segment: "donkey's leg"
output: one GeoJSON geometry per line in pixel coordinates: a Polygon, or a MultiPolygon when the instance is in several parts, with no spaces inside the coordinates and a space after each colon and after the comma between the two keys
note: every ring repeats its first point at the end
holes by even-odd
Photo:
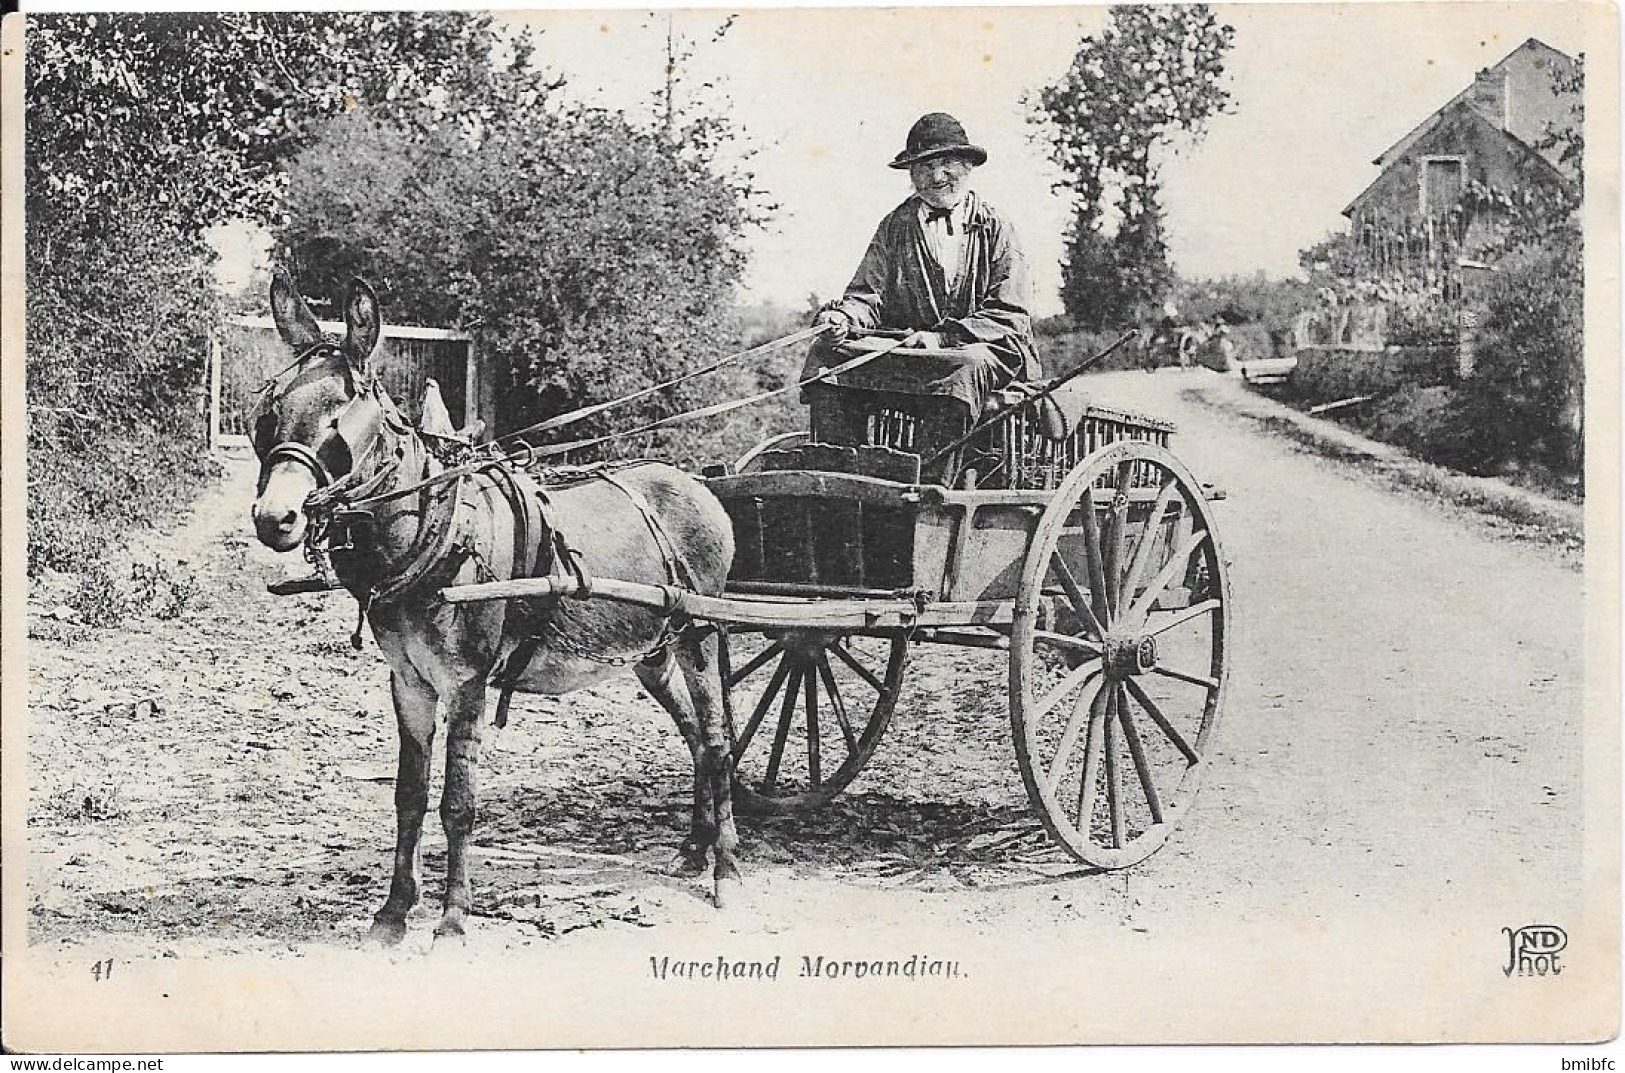
{"type": "Polygon", "coordinates": [[[681,669],[669,647],[663,651],[655,663],[643,662],[636,665],[635,672],[644,687],[672,717],[693,758],[694,770],[694,799],[689,836],[681,843],[668,870],[674,874],[699,875],[707,865],[707,851],[715,840],[714,809],[712,801],[712,784],[704,769],[702,737],[681,669]]]}
{"type": "Polygon", "coordinates": [[[446,771],[440,813],[448,844],[446,886],[442,917],[433,934],[437,937],[464,936],[466,919],[473,909],[468,851],[475,819],[477,796],[477,777],[481,724],[485,707],[486,682],[483,675],[463,681],[441,697],[447,725],[446,771]]]}
{"type": "Polygon", "coordinates": [[[716,903],[720,909],[731,901],[742,880],[737,858],[738,840],[731,799],[733,767],[731,748],[724,721],[716,633],[709,631],[698,640],[687,640],[679,646],[678,661],[683,671],[702,741],[700,765],[710,782],[715,855],[714,882],[716,903]]]}
{"type": "Polygon", "coordinates": [[[416,676],[404,677],[397,671],[391,671],[391,691],[398,724],[399,752],[395,792],[397,836],[391,889],[384,905],[375,915],[368,939],[386,945],[397,945],[405,935],[405,917],[419,899],[420,844],[423,817],[427,810],[431,754],[436,727],[436,697],[429,684],[416,676]]]}

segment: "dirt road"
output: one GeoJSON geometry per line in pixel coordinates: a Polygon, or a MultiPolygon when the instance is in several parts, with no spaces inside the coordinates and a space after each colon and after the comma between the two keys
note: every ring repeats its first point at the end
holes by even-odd
{"type": "MultiPolygon", "coordinates": [[[[921,651],[886,743],[849,793],[816,815],[741,822],[751,903],[727,925],[730,933],[923,924],[987,935],[1155,935],[1210,920],[1336,922],[1370,915],[1471,912],[1510,925],[1576,908],[1581,840],[1582,576],[1571,554],[1499,537],[1493,527],[1410,498],[1180,398],[1181,374],[1098,376],[1101,399],[1177,421],[1176,450],[1194,472],[1228,490],[1217,512],[1233,574],[1234,674],[1216,761],[1195,810],[1167,848],[1126,874],[1086,874],[1036,838],[1006,840],[1029,824],[1004,710],[1004,663],[993,656],[921,651]]],[[[64,962],[260,951],[293,958],[355,943],[387,889],[394,736],[377,647],[349,651],[354,605],[341,596],[273,599],[263,585],[289,568],[252,542],[246,524],[252,478],[246,461],[202,504],[181,541],[206,582],[207,601],[174,620],[31,643],[30,942],[64,962]],[[106,708],[107,702],[156,698],[159,710],[106,708]]],[[[585,949],[646,929],[653,945],[717,928],[702,884],[661,874],[686,820],[688,758],[663,715],[628,679],[563,699],[518,699],[510,727],[487,738],[479,835],[476,949],[585,949]]],[[[425,869],[429,901],[438,898],[442,843],[431,812],[425,869]]],[[[433,914],[421,909],[403,957],[427,946],[433,914]]]]}

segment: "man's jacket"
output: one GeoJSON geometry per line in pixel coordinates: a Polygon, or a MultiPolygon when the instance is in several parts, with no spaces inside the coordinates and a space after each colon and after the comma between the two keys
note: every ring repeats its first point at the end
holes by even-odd
{"type": "Polygon", "coordinates": [[[1012,226],[974,192],[970,192],[963,250],[964,263],[956,289],[948,294],[944,274],[929,253],[920,219],[920,200],[912,195],[882,220],[844,297],[832,306],[846,313],[858,329],[882,328],[939,331],[948,347],[984,343],[1020,378],[1035,379],[1040,375],[1028,309],[1030,286],[1026,262],[1012,226]]]}

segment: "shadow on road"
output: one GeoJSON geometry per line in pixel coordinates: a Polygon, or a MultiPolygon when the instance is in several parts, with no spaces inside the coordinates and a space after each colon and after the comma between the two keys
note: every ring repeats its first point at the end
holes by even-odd
{"type": "MultiPolygon", "coordinates": [[[[543,938],[615,923],[645,927],[709,913],[707,880],[666,874],[673,850],[687,832],[690,801],[670,794],[669,779],[626,777],[606,783],[541,791],[523,787],[492,788],[481,807],[475,875],[477,915],[533,926],[543,938]]],[[[745,874],[777,867],[863,885],[937,890],[1000,889],[1046,884],[1091,874],[1053,846],[1037,820],[1024,807],[921,802],[878,792],[844,796],[821,808],[790,815],[737,817],[745,874]]],[[[48,942],[96,931],[143,935],[160,942],[202,940],[242,950],[354,944],[388,891],[394,816],[379,813],[372,846],[313,846],[294,859],[268,851],[263,859],[241,859],[241,871],[140,888],[88,894],[81,900],[34,906],[30,922],[31,942],[48,942]]],[[[425,820],[420,918],[433,918],[443,891],[444,845],[433,810],[425,820]]]]}

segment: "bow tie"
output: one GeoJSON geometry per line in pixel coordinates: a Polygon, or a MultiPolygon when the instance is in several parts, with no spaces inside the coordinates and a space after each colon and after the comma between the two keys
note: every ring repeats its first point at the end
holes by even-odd
{"type": "Polygon", "coordinates": [[[948,235],[954,235],[953,215],[954,208],[938,208],[927,205],[926,210],[926,224],[939,220],[945,221],[948,235]]]}

